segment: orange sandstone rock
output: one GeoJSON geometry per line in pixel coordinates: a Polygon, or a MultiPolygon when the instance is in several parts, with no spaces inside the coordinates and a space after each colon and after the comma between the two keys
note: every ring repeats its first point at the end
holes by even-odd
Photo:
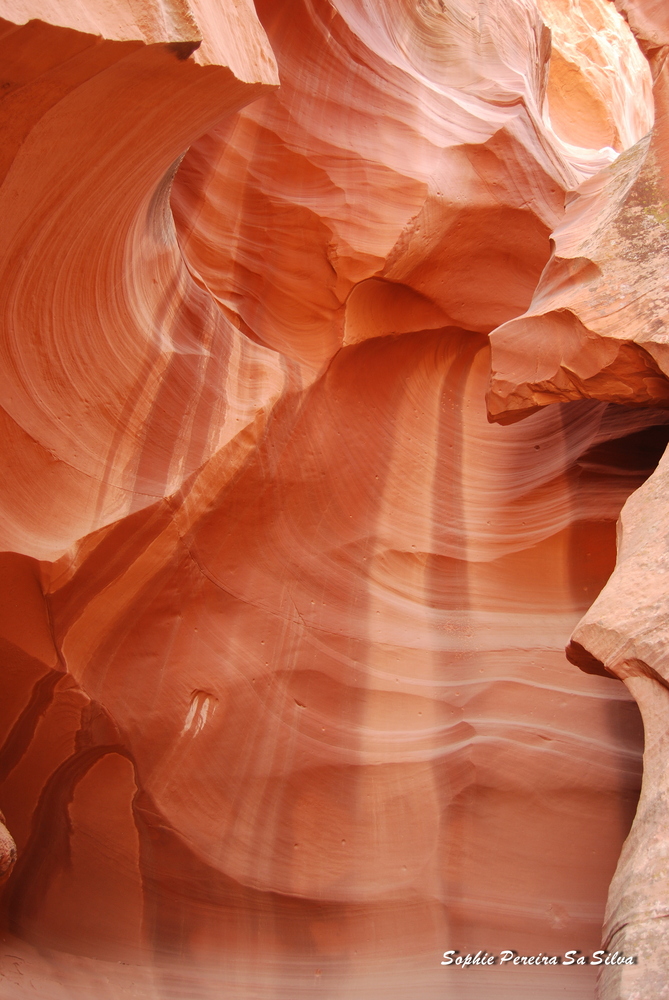
{"type": "MultiPolygon", "coordinates": [[[[10,997],[21,997],[24,968],[47,1000],[97,995],[102,981],[109,997],[389,996],[458,997],[463,970],[440,967],[444,949],[560,953],[598,948],[607,887],[635,808],[640,776],[640,726],[633,698],[609,676],[578,672],[564,659],[564,645],[614,569],[616,520],[625,501],[653,472],[667,439],[658,204],[636,211],[665,147],[661,113],[652,139],[651,71],[624,19],[604,0],[520,2],[311,0],[171,4],[13,3],[0,36],[4,58],[0,387],[5,474],[0,484],[3,688],[0,710],[0,799],[19,852],[0,904],[12,962],[2,967],[10,997]],[[632,290],[619,306],[620,247],[632,290]]],[[[595,969],[478,969],[481,993],[592,996],[595,969]]],[[[583,660],[610,665],[579,632],[583,660]]]]}
{"type": "MultiPolygon", "coordinates": [[[[664,6],[650,2],[617,3],[628,19],[653,70],[656,119],[654,130],[604,171],[584,183],[571,199],[562,224],[554,233],[555,252],[536,289],[532,305],[525,315],[500,327],[492,336],[493,377],[488,399],[492,419],[508,422],[558,399],[607,399],[638,406],[667,405],[667,315],[669,151],[667,124],[669,78],[666,59],[669,25],[664,6]]],[[[666,513],[666,457],[649,481],[628,500],[619,520],[617,564],[609,582],[575,630],[567,651],[569,658],[588,672],[620,677],[637,701],[644,721],[645,740],[643,785],[639,808],[611,886],[604,929],[604,947],[637,956],[636,965],[602,969],[598,997],[665,997],[667,952],[664,929],[669,906],[665,873],[669,812],[666,807],[667,726],[665,640],[666,590],[661,539],[666,513]]]]}
{"type": "Polygon", "coordinates": [[[0,812],[0,883],[4,882],[9,876],[16,860],[16,846],[12,837],[4,824],[4,816],[0,812]]]}

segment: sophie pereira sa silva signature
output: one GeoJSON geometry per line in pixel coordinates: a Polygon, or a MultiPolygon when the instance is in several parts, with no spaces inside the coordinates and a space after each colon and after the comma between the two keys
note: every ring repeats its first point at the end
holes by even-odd
{"type": "Polygon", "coordinates": [[[475,955],[469,954],[463,955],[454,949],[444,952],[440,965],[445,966],[455,965],[463,968],[477,966],[489,966],[510,964],[516,966],[522,965],[529,966],[564,966],[634,965],[637,961],[636,956],[626,956],[619,952],[610,953],[604,950],[595,951],[592,956],[584,955],[578,950],[569,950],[563,955],[548,956],[541,953],[537,955],[521,956],[514,950],[503,950],[498,956],[479,951],[475,955]]]}

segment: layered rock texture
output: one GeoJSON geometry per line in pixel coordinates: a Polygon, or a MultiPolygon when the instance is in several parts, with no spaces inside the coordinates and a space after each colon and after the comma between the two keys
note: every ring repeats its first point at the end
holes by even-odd
{"type": "Polygon", "coordinates": [[[0,303],[1,549],[0,855],[3,997],[175,1000],[333,998],[620,998],[658,1000],[665,996],[668,846],[666,552],[669,415],[667,288],[669,249],[668,15],[657,0],[297,0],[152,0],[7,0],[2,10],[0,303]],[[572,966],[441,967],[443,951],[591,956],[603,940],[606,948],[639,957],[631,967],[572,966]]]}

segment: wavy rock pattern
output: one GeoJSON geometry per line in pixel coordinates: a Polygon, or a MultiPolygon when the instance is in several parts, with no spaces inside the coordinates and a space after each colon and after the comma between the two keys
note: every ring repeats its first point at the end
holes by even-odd
{"type": "Polygon", "coordinates": [[[669,406],[666,315],[669,301],[666,278],[669,255],[667,203],[667,68],[661,71],[655,87],[658,121],[652,133],[583,185],[571,198],[563,222],[554,233],[555,251],[539,282],[528,312],[502,326],[492,334],[494,376],[490,396],[490,413],[507,420],[555,400],[591,397],[636,405],[669,406]]]}
{"type": "MultiPolygon", "coordinates": [[[[477,969],[475,984],[439,964],[444,949],[560,953],[598,948],[607,888],[636,806],[640,777],[640,726],[634,699],[659,699],[663,632],[648,610],[662,602],[654,567],[644,569],[648,519],[663,494],[663,464],[649,481],[669,436],[664,347],[662,12],[651,3],[624,10],[651,63],[608,0],[477,2],[473,0],[276,0],[98,5],[12,0],[0,25],[3,58],[2,283],[0,623],[5,698],[0,709],[0,807],[0,876],[19,855],[2,891],[7,996],[80,997],[145,998],[440,997],[593,996],[595,969],[477,969]],[[615,590],[632,564],[640,611],[625,617],[615,590]],[[615,564],[615,521],[629,495],[619,567],[596,602],[615,564]],[[577,671],[563,656],[571,631],[587,611],[569,651],[590,673],[577,671]],[[652,67],[659,121],[653,126],[652,67]]],[[[660,711],[656,755],[648,746],[642,811],[615,880],[606,934],[662,959],[655,940],[616,938],[630,908],[649,918],[630,886],[662,870],[664,854],[643,854],[663,793],[660,711]]],[[[603,983],[607,998],[639,990],[638,969],[603,983]]]]}
{"type": "MultiPolygon", "coordinates": [[[[669,19],[664,5],[632,1],[619,3],[653,68],[656,117],[654,131],[573,194],[561,226],[554,232],[555,248],[525,315],[500,327],[492,336],[493,378],[489,398],[490,412],[504,423],[556,400],[592,398],[666,407],[669,394],[667,375],[667,265],[669,250],[669,65],[665,59],[669,42],[669,19]]],[[[629,499],[619,521],[617,566],[609,582],[578,626],[567,651],[570,659],[587,671],[621,678],[640,705],[645,731],[644,776],[640,806],[612,883],[604,928],[605,947],[638,956],[638,966],[603,970],[599,997],[669,997],[665,971],[667,959],[666,924],[669,907],[666,880],[666,831],[669,824],[665,775],[667,764],[667,705],[665,552],[656,544],[666,517],[666,457],[646,485],[629,499]]]]}

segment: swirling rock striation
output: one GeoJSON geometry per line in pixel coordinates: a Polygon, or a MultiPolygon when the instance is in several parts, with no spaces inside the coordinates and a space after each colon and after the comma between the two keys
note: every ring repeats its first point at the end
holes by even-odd
{"type": "MultiPolygon", "coordinates": [[[[627,401],[634,406],[667,405],[667,263],[669,251],[669,195],[668,68],[669,22],[664,6],[640,0],[616,4],[628,19],[653,69],[656,119],[653,131],[573,195],[563,222],[554,234],[555,248],[527,313],[492,334],[493,379],[488,403],[495,420],[513,420],[554,400],[591,398],[627,401]]],[[[666,594],[663,537],[667,493],[665,457],[649,481],[626,502],[618,526],[618,556],[614,574],[575,631],[567,652],[571,660],[587,671],[620,677],[637,700],[643,717],[645,734],[644,777],[639,809],[612,882],[604,928],[605,947],[638,956],[636,966],[603,970],[599,994],[602,998],[666,996],[666,921],[669,910],[666,881],[666,834],[669,818],[666,800],[667,733],[666,594]]]]}
{"type": "MultiPolygon", "coordinates": [[[[462,973],[439,966],[444,949],[560,953],[598,948],[607,887],[635,808],[641,774],[637,706],[593,641],[576,632],[590,676],[567,663],[563,647],[614,569],[616,520],[626,500],[653,473],[669,435],[662,330],[662,217],[637,210],[664,152],[661,114],[653,136],[652,71],[624,19],[606,0],[479,2],[281,0],[216,4],[25,5],[15,0],[0,33],[5,62],[0,400],[6,475],[0,483],[3,681],[0,721],[0,801],[19,855],[1,899],[10,944],[2,971],[12,998],[24,996],[23,969],[46,998],[90,996],[103,980],[109,997],[389,996],[461,996],[462,973]],[[631,286],[615,314],[621,245],[631,286]]],[[[594,969],[478,970],[485,995],[592,996],[594,969]]],[[[660,71],[655,35],[645,48],[660,71]]]]}

